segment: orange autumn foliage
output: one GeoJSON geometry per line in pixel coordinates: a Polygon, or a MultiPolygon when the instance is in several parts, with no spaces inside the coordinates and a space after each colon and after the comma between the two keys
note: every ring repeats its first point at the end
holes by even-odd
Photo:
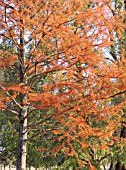
{"type": "MultiPolygon", "coordinates": [[[[119,37],[125,27],[123,23],[124,18],[123,13],[113,16],[109,0],[99,1],[92,0],[93,6],[87,7],[87,4],[91,1],[77,0],[19,0],[21,1],[13,0],[6,1],[2,0],[0,3],[0,20],[1,24],[0,41],[6,47],[1,47],[0,60],[0,69],[8,79],[4,78],[0,81],[0,109],[10,111],[18,116],[20,122],[20,112],[25,108],[28,114],[23,117],[25,120],[31,114],[38,110],[42,111],[50,108],[53,109],[52,115],[44,114],[43,119],[50,117],[56,121],[56,125],[61,125],[57,128],[51,131],[58,136],[52,141],[65,139],[61,145],[54,148],[55,155],[64,147],[66,151],[67,155],[78,157],[72,142],[79,143],[83,150],[89,147],[93,147],[106,148],[113,139],[113,134],[124,121],[122,110],[126,104],[125,92],[126,94],[126,62],[124,48],[119,56],[123,60],[110,62],[106,59],[106,55],[102,50],[114,43],[111,37],[117,28],[119,37]],[[112,102],[113,99],[120,96],[122,100],[116,106],[112,102]],[[62,134],[60,137],[56,134],[62,134]],[[9,73],[9,68],[11,73],[9,73]]],[[[94,168],[89,161],[90,169],[94,170],[94,168]]]]}

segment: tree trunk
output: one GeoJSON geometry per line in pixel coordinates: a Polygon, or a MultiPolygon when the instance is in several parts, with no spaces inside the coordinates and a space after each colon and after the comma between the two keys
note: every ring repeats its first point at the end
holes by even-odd
{"type": "Polygon", "coordinates": [[[26,142],[27,138],[27,118],[24,117],[27,116],[27,111],[24,107],[24,109],[21,109],[20,114],[19,130],[18,145],[18,150],[17,165],[17,170],[26,170],[26,153],[27,153],[26,149],[27,141],[26,142]]]}
{"type": "MultiPolygon", "coordinates": [[[[26,170],[26,158],[27,152],[26,148],[27,144],[27,106],[25,104],[27,101],[27,97],[24,91],[23,90],[24,85],[27,85],[27,75],[25,71],[25,66],[26,58],[25,53],[24,36],[24,29],[21,29],[20,32],[20,48],[18,52],[18,56],[20,65],[19,70],[20,80],[20,84],[22,87],[22,92],[20,94],[20,104],[22,107],[20,108],[19,119],[19,128],[18,145],[18,149],[17,166],[16,170],[26,170]]],[[[21,17],[20,22],[23,26],[23,21],[21,17]]],[[[19,10],[19,12],[22,12],[22,5],[19,10]]],[[[21,3],[22,0],[20,0],[21,3]]]]}
{"type": "MultiPolygon", "coordinates": [[[[23,28],[21,29],[20,30],[20,48],[18,52],[18,57],[20,65],[19,69],[20,79],[20,84],[22,84],[22,92],[20,94],[20,104],[22,107],[21,109],[20,107],[19,120],[19,130],[18,145],[18,149],[17,166],[16,170],[26,170],[26,161],[27,149],[26,151],[27,143],[27,106],[24,104],[27,103],[27,96],[23,91],[24,84],[25,85],[27,85],[27,73],[23,70],[25,70],[25,64],[26,60],[25,51],[24,34],[24,28],[23,28]]],[[[22,4],[19,9],[19,13],[22,13],[22,4]]],[[[20,22],[23,26],[23,20],[21,17],[20,22]]],[[[23,0],[19,0],[20,2],[23,0]]]]}
{"type": "Polygon", "coordinates": [[[126,168],[124,164],[123,165],[119,162],[117,162],[115,169],[116,170],[126,170],[126,168]]]}

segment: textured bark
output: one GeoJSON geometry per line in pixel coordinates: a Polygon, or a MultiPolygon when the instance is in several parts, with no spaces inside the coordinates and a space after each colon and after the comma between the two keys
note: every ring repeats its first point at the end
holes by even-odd
{"type": "MultiPolygon", "coordinates": [[[[27,106],[26,106],[22,104],[27,102],[27,98],[26,94],[22,92],[21,94],[20,92],[20,103],[22,106],[21,110],[20,108],[19,121],[19,130],[18,145],[18,149],[17,166],[17,170],[26,170],[26,166],[27,146],[27,106]]],[[[27,83],[27,74],[24,73],[25,63],[26,58],[25,57],[24,39],[24,30],[22,29],[20,29],[20,48],[18,52],[18,56],[20,64],[19,70],[20,76],[20,83],[26,85],[27,83]]],[[[20,19],[20,22],[23,26],[23,21],[24,20],[20,19]]],[[[20,12],[22,11],[22,7],[19,8],[20,12]]]]}
{"type": "Polygon", "coordinates": [[[18,150],[17,165],[17,170],[26,170],[26,149],[27,141],[26,143],[27,135],[27,131],[26,133],[27,127],[27,121],[26,117],[25,120],[23,120],[24,118],[27,114],[27,110],[25,108],[21,110],[20,113],[20,117],[19,130],[18,145],[18,150]]]}

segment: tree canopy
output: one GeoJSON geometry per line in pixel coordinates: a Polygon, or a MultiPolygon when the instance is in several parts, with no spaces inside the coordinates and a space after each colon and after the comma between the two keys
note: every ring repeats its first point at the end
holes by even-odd
{"type": "Polygon", "coordinates": [[[125,137],[115,134],[120,129],[125,128],[126,124],[125,119],[126,100],[125,96],[126,90],[126,59],[124,46],[121,46],[115,57],[111,48],[115,49],[120,47],[114,43],[119,41],[125,33],[125,10],[114,9],[112,2],[108,0],[101,1],[75,0],[20,0],[11,0],[7,1],[3,0],[0,3],[0,18],[1,24],[0,39],[1,45],[0,60],[1,58],[0,67],[1,73],[3,78],[0,81],[0,105],[1,111],[5,111],[10,113],[17,118],[18,124],[18,130],[19,135],[18,140],[17,170],[25,170],[26,166],[26,150],[28,140],[36,136],[41,132],[41,136],[50,135],[51,148],[41,148],[38,150],[49,151],[53,151],[55,156],[61,149],[64,155],[74,157],[78,160],[80,167],[86,164],[93,170],[94,168],[91,161],[90,151],[94,152],[98,149],[100,150],[105,149],[108,153],[111,147],[116,143],[118,145],[126,144],[125,137]],[[110,56],[104,50],[111,47],[110,56]],[[84,159],[81,160],[80,153],[84,153],[84,159]],[[121,99],[115,104],[117,98],[121,99]],[[46,122],[48,125],[41,126],[46,122]]]}

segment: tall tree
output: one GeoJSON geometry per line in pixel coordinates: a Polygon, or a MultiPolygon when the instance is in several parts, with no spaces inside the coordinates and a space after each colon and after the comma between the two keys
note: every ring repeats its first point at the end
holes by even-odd
{"type": "MultiPolygon", "coordinates": [[[[119,30],[124,30],[123,19],[123,15],[113,16],[111,7],[108,1],[100,2],[93,2],[92,8],[86,8],[89,1],[75,0],[65,0],[67,1],[57,0],[53,1],[37,0],[11,0],[7,1],[3,0],[0,3],[1,36],[0,41],[5,45],[1,50],[1,59],[0,68],[4,74],[5,78],[1,80],[0,85],[1,89],[0,94],[1,99],[0,104],[1,110],[5,110],[11,113],[18,118],[19,129],[17,166],[17,170],[26,170],[26,165],[27,143],[28,139],[28,135],[45,121],[53,121],[55,125],[45,126],[47,129],[42,131],[43,135],[49,134],[51,130],[55,134],[55,138],[51,140],[53,144],[54,155],[64,147],[65,153],[70,156],[75,156],[78,160],[80,164],[88,164],[91,170],[93,169],[87,149],[106,148],[116,139],[112,135],[115,130],[122,124],[122,109],[126,101],[125,98],[116,106],[110,104],[111,99],[125,93],[126,87],[125,72],[126,68],[122,65],[115,62],[109,63],[106,59],[102,49],[112,44],[110,38],[112,32],[115,28],[115,23],[119,30]],[[86,155],[84,161],[80,161],[79,153],[76,151],[81,148],[80,152],[84,152],[86,155]],[[59,146],[55,144],[56,139],[60,140],[59,146]],[[31,117],[37,118],[31,123],[31,117]],[[39,112],[39,117],[36,116],[39,112]]],[[[31,138],[39,134],[36,130],[31,138]]],[[[122,57],[125,55],[122,52],[122,57]]]]}

